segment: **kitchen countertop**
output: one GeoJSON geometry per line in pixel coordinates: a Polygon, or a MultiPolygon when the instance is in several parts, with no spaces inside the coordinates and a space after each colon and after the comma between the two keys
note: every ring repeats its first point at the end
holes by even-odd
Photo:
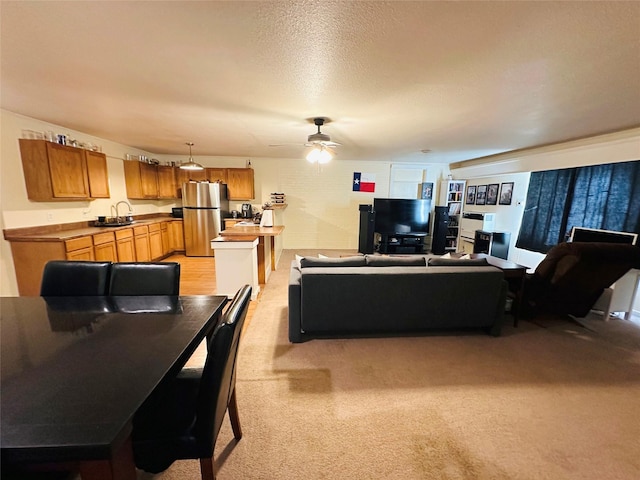
{"type": "Polygon", "coordinates": [[[90,224],[94,222],[81,222],[66,224],[46,225],[42,226],[7,229],[3,230],[5,240],[15,242],[26,241],[31,242],[44,241],[42,242],[63,241],[86,236],[140,226],[149,225],[155,223],[171,221],[182,221],[182,219],[160,214],[154,214],[150,215],[144,215],[137,218],[134,215],[134,221],[132,224],[115,227],[95,227],[90,224]]]}
{"type": "Polygon", "coordinates": [[[263,236],[271,236],[269,237],[277,236],[281,234],[285,227],[281,225],[279,225],[272,227],[260,227],[259,225],[251,226],[237,226],[237,225],[231,228],[223,230],[220,234],[222,236],[246,236],[250,235],[263,236]]]}

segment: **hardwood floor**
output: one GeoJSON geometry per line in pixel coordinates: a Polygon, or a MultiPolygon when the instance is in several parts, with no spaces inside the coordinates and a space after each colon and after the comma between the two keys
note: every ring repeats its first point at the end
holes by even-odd
{"type": "MultiPolygon", "coordinates": [[[[165,262],[177,262],[181,264],[180,281],[180,295],[216,295],[215,257],[188,257],[183,254],[175,254],[162,260],[165,262]]],[[[201,367],[204,363],[207,351],[205,341],[198,348],[194,354],[186,364],[187,367],[201,367]]],[[[261,291],[256,299],[251,301],[249,307],[243,329],[243,333],[249,327],[254,312],[261,298],[261,291]]]]}
{"type": "Polygon", "coordinates": [[[181,266],[180,291],[181,295],[216,295],[215,257],[188,257],[183,254],[175,254],[164,259],[163,262],[178,262],[181,266]]]}

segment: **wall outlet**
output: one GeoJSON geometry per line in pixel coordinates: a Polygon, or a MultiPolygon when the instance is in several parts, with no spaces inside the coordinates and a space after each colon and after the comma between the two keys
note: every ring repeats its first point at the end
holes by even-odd
{"type": "Polygon", "coordinates": [[[48,222],[52,222],[53,220],[53,213],[47,213],[46,216],[46,218],[48,222]]]}

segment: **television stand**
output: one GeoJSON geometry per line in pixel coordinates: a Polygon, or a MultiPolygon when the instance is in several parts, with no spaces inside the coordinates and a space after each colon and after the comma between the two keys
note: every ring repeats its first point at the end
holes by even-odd
{"type": "Polygon", "coordinates": [[[422,233],[410,233],[408,234],[379,234],[379,241],[377,245],[377,252],[383,254],[421,254],[425,253],[425,239],[428,234],[422,233]]]}

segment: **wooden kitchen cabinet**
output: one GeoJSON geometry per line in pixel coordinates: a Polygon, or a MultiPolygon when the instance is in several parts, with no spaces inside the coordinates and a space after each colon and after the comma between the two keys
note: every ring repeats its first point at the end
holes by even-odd
{"type": "Polygon", "coordinates": [[[90,236],[86,236],[68,240],[63,243],[65,244],[66,260],[78,260],[95,261],[94,251],[92,237],[90,236]]]}
{"type": "Polygon", "coordinates": [[[208,181],[213,183],[217,182],[222,183],[227,183],[227,168],[206,168],[206,176],[208,181]]]}
{"type": "Polygon", "coordinates": [[[158,194],[158,198],[166,198],[170,199],[174,198],[178,198],[178,187],[175,167],[169,166],[157,166],[157,176],[158,194]]]}
{"type": "Polygon", "coordinates": [[[84,150],[85,159],[86,159],[88,179],[89,183],[89,192],[91,198],[110,198],[109,181],[107,165],[106,159],[106,155],[100,152],[84,150]]]}
{"type": "Polygon", "coordinates": [[[169,223],[168,227],[169,235],[170,247],[172,251],[185,251],[184,238],[184,230],[182,221],[173,221],[169,223]]]}
{"type": "Polygon", "coordinates": [[[136,161],[124,160],[125,181],[127,197],[131,199],[171,199],[179,197],[176,168],[172,166],[162,166],[136,161]]]}
{"type": "Polygon", "coordinates": [[[127,229],[116,230],[115,234],[117,257],[119,262],[136,262],[136,253],[135,249],[133,229],[129,228],[127,229]]]}
{"type": "Polygon", "coordinates": [[[170,254],[174,251],[184,251],[183,225],[181,220],[164,217],[142,225],[122,228],[96,228],[89,230],[87,226],[69,236],[65,229],[59,230],[60,225],[3,230],[5,238],[10,244],[18,287],[20,295],[35,296],[39,295],[43,269],[47,262],[53,260],[72,260],[132,262],[136,261],[145,262],[157,260],[170,254]],[[150,229],[153,242],[153,258],[150,237],[150,229]]]}
{"type": "Polygon", "coordinates": [[[200,170],[191,170],[181,169],[177,167],[178,174],[177,172],[179,186],[190,181],[207,181],[207,174],[206,169],[200,170]]]}
{"type": "Polygon", "coordinates": [[[103,232],[105,233],[93,234],[94,253],[95,259],[97,261],[106,261],[117,262],[118,260],[115,237],[114,232],[103,232]]]}
{"type": "Polygon", "coordinates": [[[19,139],[24,175],[29,200],[41,201],[62,200],[73,200],[89,198],[89,192],[86,162],[82,150],[41,140],[19,139]]]}
{"type": "Polygon", "coordinates": [[[136,261],[141,262],[147,262],[151,260],[151,255],[148,226],[142,225],[133,228],[134,232],[134,239],[136,255],[136,261]]]}
{"type": "Polygon", "coordinates": [[[230,200],[249,200],[255,198],[254,187],[254,170],[251,168],[227,168],[227,176],[228,198],[230,200]]]}
{"type": "Polygon", "coordinates": [[[128,198],[133,199],[158,199],[158,185],[157,166],[142,162],[124,160],[125,184],[128,198]]]}
{"type": "Polygon", "coordinates": [[[156,260],[164,256],[164,252],[162,242],[161,224],[157,223],[148,225],[149,236],[150,254],[151,260],[156,260]]]}
{"type": "Polygon", "coordinates": [[[238,223],[244,220],[244,219],[239,218],[235,219],[229,219],[225,218],[224,221],[224,227],[225,231],[227,229],[232,228],[238,223]]]}
{"type": "Polygon", "coordinates": [[[168,222],[160,222],[161,235],[162,245],[163,256],[168,255],[172,250],[170,245],[168,229],[168,222]]]}
{"type": "Polygon", "coordinates": [[[22,163],[28,198],[34,201],[70,201],[97,198],[109,198],[109,186],[106,159],[104,154],[50,142],[43,140],[19,139],[22,163]]]}

